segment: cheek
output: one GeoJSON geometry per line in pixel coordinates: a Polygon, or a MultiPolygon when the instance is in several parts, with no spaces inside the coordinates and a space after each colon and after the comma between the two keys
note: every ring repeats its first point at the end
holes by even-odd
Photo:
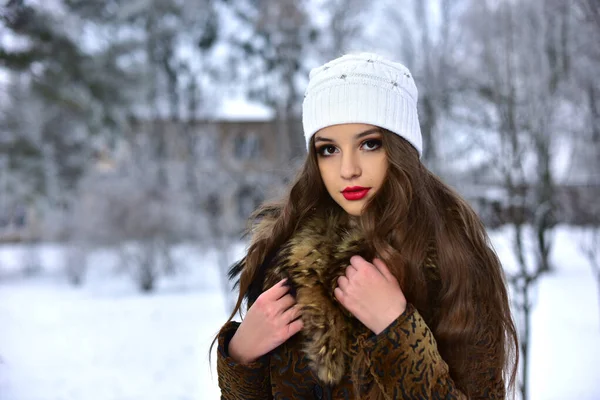
{"type": "Polygon", "coordinates": [[[379,178],[380,182],[383,182],[387,174],[388,167],[388,163],[387,159],[385,159],[381,162],[379,170],[379,178]]]}
{"type": "Polygon", "coordinates": [[[386,176],[388,167],[388,163],[387,158],[384,154],[383,156],[376,158],[378,159],[372,159],[368,161],[371,166],[370,173],[371,178],[373,179],[374,183],[380,186],[384,180],[386,176]]]}
{"type": "Polygon", "coordinates": [[[320,164],[319,162],[319,169],[322,180],[327,190],[327,191],[331,193],[335,185],[334,178],[332,172],[332,167],[326,163],[321,162],[320,164]]]}

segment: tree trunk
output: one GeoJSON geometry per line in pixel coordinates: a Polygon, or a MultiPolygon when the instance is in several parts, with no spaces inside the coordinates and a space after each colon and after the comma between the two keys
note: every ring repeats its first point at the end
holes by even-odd
{"type": "Polygon", "coordinates": [[[87,268],[87,247],[77,244],[72,244],[67,248],[68,254],[66,264],[66,271],[67,277],[70,283],[75,286],[81,286],[83,282],[87,268]]]}
{"type": "Polygon", "coordinates": [[[526,279],[522,288],[523,305],[522,303],[523,321],[524,325],[521,340],[521,381],[522,383],[520,387],[521,389],[522,400],[528,400],[528,386],[529,353],[530,326],[531,324],[530,317],[529,290],[530,283],[526,279]]]}
{"type": "Polygon", "coordinates": [[[597,286],[598,303],[599,315],[599,321],[600,319],[600,265],[596,264],[595,267],[595,274],[597,286]]]}

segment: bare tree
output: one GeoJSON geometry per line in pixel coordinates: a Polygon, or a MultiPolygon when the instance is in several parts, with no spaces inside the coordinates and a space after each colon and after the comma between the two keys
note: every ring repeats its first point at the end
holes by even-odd
{"type": "MultiPolygon", "coordinates": [[[[584,20],[586,24],[590,25],[591,29],[595,31],[597,35],[600,34],[600,3],[594,0],[580,0],[576,1],[577,8],[582,12],[584,20]]],[[[599,47],[596,41],[596,48],[599,47]]],[[[592,40],[594,38],[589,38],[592,40]]]]}
{"type": "Polygon", "coordinates": [[[584,233],[585,235],[580,242],[580,249],[585,256],[589,263],[597,283],[599,307],[600,309],[600,224],[590,227],[590,231],[584,233]]]}
{"type": "Polygon", "coordinates": [[[70,283],[75,286],[79,286],[83,284],[88,268],[88,257],[90,250],[85,244],[85,242],[81,240],[70,241],[66,249],[65,266],[65,272],[70,283]]]}
{"type": "Polygon", "coordinates": [[[559,117],[572,106],[567,95],[569,90],[569,69],[571,17],[559,3],[540,0],[531,2],[476,2],[465,16],[471,42],[468,47],[474,59],[473,64],[463,66],[465,86],[472,88],[473,105],[477,104],[481,114],[473,113],[469,117],[484,136],[479,142],[488,153],[489,167],[505,192],[506,223],[512,227],[514,252],[518,265],[517,271],[508,274],[512,288],[520,333],[521,364],[520,391],[524,400],[528,398],[529,344],[531,325],[530,318],[533,305],[533,291],[543,273],[549,270],[552,230],[555,224],[555,207],[556,185],[554,176],[556,140],[572,127],[559,117]],[[533,259],[528,257],[531,250],[525,247],[528,239],[537,244],[533,259]],[[526,225],[531,225],[533,235],[528,237],[526,225]]]}
{"type": "Polygon", "coordinates": [[[323,5],[321,10],[326,16],[318,29],[325,32],[319,36],[319,43],[321,57],[325,60],[329,60],[340,56],[346,53],[357,50],[354,46],[359,46],[364,32],[364,15],[374,3],[368,4],[362,0],[327,0],[323,5]]]}
{"type": "MultiPolygon", "coordinates": [[[[510,206],[509,221],[513,229],[513,250],[518,263],[518,270],[509,276],[509,281],[513,288],[515,297],[514,302],[520,318],[517,322],[520,330],[521,369],[520,388],[522,399],[526,400],[528,395],[528,386],[530,319],[532,304],[531,291],[541,275],[539,269],[531,267],[527,261],[524,240],[524,226],[526,222],[524,213],[527,208],[527,198],[525,190],[527,186],[527,178],[525,166],[525,159],[527,152],[523,132],[518,121],[518,100],[515,65],[516,50],[512,30],[515,24],[513,11],[508,6],[495,17],[499,19],[498,24],[504,28],[505,38],[499,45],[492,47],[490,42],[489,50],[484,51],[483,58],[485,67],[490,69],[490,86],[478,88],[479,93],[484,95],[494,108],[497,119],[497,141],[499,145],[497,152],[492,149],[492,158],[497,165],[500,179],[506,192],[507,202],[510,206]],[[493,51],[502,51],[499,58],[493,51]]],[[[483,10],[487,24],[492,16],[489,10],[483,10]]],[[[485,39],[490,40],[495,33],[489,32],[485,39]]]]}
{"type": "Polygon", "coordinates": [[[600,68],[600,2],[592,0],[578,0],[573,8],[578,29],[575,36],[576,46],[579,51],[577,57],[573,57],[572,64],[574,78],[573,97],[582,94],[581,108],[583,122],[579,127],[579,134],[580,138],[574,151],[574,156],[571,161],[574,173],[578,179],[578,190],[570,200],[572,205],[580,216],[579,220],[584,224],[584,231],[580,239],[579,247],[589,262],[598,285],[598,292],[600,300],[600,204],[597,199],[600,195],[600,83],[597,78],[597,72],[600,68]]]}
{"type": "MultiPolygon", "coordinates": [[[[142,131],[135,136],[136,141],[128,144],[133,147],[132,155],[115,163],[107,171],[92,167],[79,187],[77,201],[71,218],[72,232],[77,233],[73,245],[80,243],[83,249],[101,245],[112,247],[121,255],[122,270],[129,272],[141,291],[148,292],[154,290],[158,279],[166,274],[174,273],[176,267],[170,258],[170,252],[164,249],[189,237],[194,223],[189,205],[188,196],[182,181],[166,190],[161,190],[156,187],[157,167],[151,152],[147,148],[148,142],[143,140],[147,133],[142,131]],[[165,243],[166,237],[173,242],[165,243]]],[[[181,169],[171,163],[166,171],[168,176],[171,168],[181,169]]]]}
{"type": "Polygon", "coordinates": [[[433,0],[412,0],[399,7],[397,2],[384,2],[385,6],[381,7],[381,19],[385,24],[378,24],[381,29],[372,29],[368,42],[371,46],[393,54],[411,69],[419,89],[419,114],[424,146],[422,160],[429,168],[445,179],[451,179],[446,159],[452,159],[456,156],[450,153],[448,144],[455,144],[452,140],[443,138],[455,136],[454,127],[447,123],[454,99],[459,97],[467,89],[459,78],[458,70],[463,66],[461,58],[464,40],[460,16],[464,13],[465,1],[433,0]]]}
{"type": "Polygon", "coordinates": [[[232,44],[231,61],[236,79],[241,84],[249,98],[263,104],[272,109],[280,125],[281,134],[278,139],[282,166],[289,165],[289,161],[303,155],[305,146],[302,136],[301,127],[298,123],[305,81],[309,68],[305,61],[310,58],[320,33],[307,11],[306,3],[293,0],[283,0],[279,2],[238,0],[230,2],[228,9],[237,24],[236,29],[230,33],[228,41],[232,44]]]}

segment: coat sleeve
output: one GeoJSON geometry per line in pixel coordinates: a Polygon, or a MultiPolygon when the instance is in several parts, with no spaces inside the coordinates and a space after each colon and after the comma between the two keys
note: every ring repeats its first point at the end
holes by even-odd
{"type": "MultiPolygon", "coordinates": [[[[406,311],[395,321],[377,336],[373,336],[365,341],[364,346],[370,366],[370,371],[376,383],[380,386],[386,399],[467,399],[467,396],[458,389],[450,376],[448,366],[438,351],[436,342],[431,331],[417,310],[409,303],[406,311]]],[[[505,399],[505,389],[501,370],[491,370],[483,365],[478,365],[479,369],[477,373],[487,374],[489,386],[477,389],[470,395],[469,399],[505,399]]],[[[474,361],[474,365],[479,364],[474,361]]]]}
{"type": "Polygon", "coordinates": [[[262,357],[253,363],[247,364],[241,364],[235,361],[228,353],[229,342],[235,333],[239,325],[237,322],[229,322],[220,331],[218,337],[217,362],[217,369],[219,386],[221,391],[221,400],[267,400],[272,398],[270,381],[269,360],[268,355],[262,357]]]}

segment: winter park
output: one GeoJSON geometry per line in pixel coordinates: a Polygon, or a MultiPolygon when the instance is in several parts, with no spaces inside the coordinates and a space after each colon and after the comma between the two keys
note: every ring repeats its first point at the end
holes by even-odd
{"type": "MultiPolygon", "coordinates": [[[[377,53],[408,66],[418,88],[419,162],[463,198],[482,222],[502,268],[519,347],[513,398],[524,400],[600,400],[597,365],[600,355],[600,86],[600,3],[594,0],[372,0],[95,0],[4,0],[0,5],[0,340],[0,400],[199,400],[220,398],[217,345],[210,346],[236,306],[240,287],[227,277],[231,267],[248,254],[253,236],[245,234],[251,214],[266,202],[286,196],[308,154],[303,102],[310,100],[309,71],[344,54],[377,53]]],[[[317,148],[322,187],[327,187],[326,150],[317,148]]],[[[309,196],[316,186],[303,186],[296,197],[309,196]]],[[[361,108],[369,108],[376,98],[365,96],[361,108]]],[[[277,225],[265,235],[277,243],[277,225]]],[[[388,83],[399,91],[395,75],[388,83]]],[[[388,143],[377,136],[369,144],[388,143]]],[[[345,202],[330,196],[343,210],[345,202]]],[[[477,297],[483,303],[496,294],[477,297]]],[[[355,319],[376,331],[355,313],[355,319]]],[[[486,275],[473,283],[484,285],[486,275]]]]}

